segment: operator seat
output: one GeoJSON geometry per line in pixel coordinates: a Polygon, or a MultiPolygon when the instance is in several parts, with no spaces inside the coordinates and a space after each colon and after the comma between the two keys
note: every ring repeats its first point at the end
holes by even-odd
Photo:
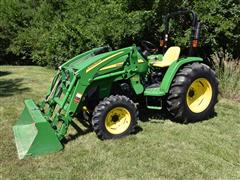
{"type": "Polygon", "coordinates": [[[176,46],[173,46],[169,48],[164,55],[162,61],[153,62],[152,65],[154,67],[156,67],[161,68],[170,66],[172,63],[178,59],[179,59],[180,51],[180,47],[176,46]]]}

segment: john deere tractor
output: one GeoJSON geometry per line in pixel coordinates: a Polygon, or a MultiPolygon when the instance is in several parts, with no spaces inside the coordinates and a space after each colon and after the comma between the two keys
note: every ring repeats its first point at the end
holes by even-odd
{"type": "Polygon", "coordinates": [[[195,13],[191,11],[180,11],[165,16],[165,37],[160,43],[165,50],[164,54],[159,54],[156,46],[148,41],[142,41],[142,50],[135,45],[114,51],[108,46],[93,49],[77,56],[69,60],[59,67],[46,96],[44,100],[37,104],[33,100],[29,99],[25,100],[25,108],[20,117],[13,128],[19,158],[21,159],[27,156],[43,154],[59,151],[63,148],[61,141],[64,137],[72,120],[76,117],[82,114],[88,115],[92,127],[98,137],[102,140],[120,138],[128,135],[134,131],[138,120],[138,103],[149,109],[160,110],[163,108],[167,110],[173,120],[184,123],[206,119],[214,112],[214,107],[217,101],[218,85],[214,72],[205,62],[202,58],[193,56],[192,53],[197,48],[199,39],[200,23],[195,13]],[[181,50],[179,46],[167,47],[169,30],[169,19],[177,15],[190,15],[192,16],[192,31],[188,56],[182,57],[180,55],[181,50]]]}

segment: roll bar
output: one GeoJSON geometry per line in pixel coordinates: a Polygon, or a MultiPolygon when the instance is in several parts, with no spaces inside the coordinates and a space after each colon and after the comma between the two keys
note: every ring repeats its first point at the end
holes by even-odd
{"type": "Polygon", "coordinates": [[[174,17],[182,15],[186,15],[190,14],[191,15],[193,19],[192,20],[192,29],[190,39],[190,44],[189,55],[192,55],[193,53],[193,48],[196,48],[198,46],[198,42],[200,35],[200,27],[201,25],[197,15],[194,11],[190,10],[180,10],[182,11],[177,11],[172,13],[166,14],[168,15],[163,16],[164,28],[165,29],[164,31],[165,35],[164,40],[164,48],[168,47],[167,46],[168,37],[169,31],[169,20],[174,17]]]}

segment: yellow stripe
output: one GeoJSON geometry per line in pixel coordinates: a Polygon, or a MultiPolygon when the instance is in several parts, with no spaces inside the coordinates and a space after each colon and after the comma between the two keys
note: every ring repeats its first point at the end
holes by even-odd
{"type": "Polygon", "coordinates": [[[102,68],[99,70],[105,70],[118,67],[123,65],[124,62],[120,62],[120,63],[113,64],[102,68]]]}
{"type": "Polygon", "coordinates": [[[138,63],[144,63],[144,60],[140,59],[138,59],[138,63]]]}
{"type": "Polygon", "coordinates": [[[98,61],[87,68],[86,72],[88,73],[90,71],[102,63],[118,55],[123,53],[123,51],[122,51],[120,52],[119,52],[115,54],[113,54],[113,55],[99,61],[98,61]]]}
{"type": "MultiPolygon", "coordinates": [[[[105,70],[118,67],[123,65],[124,62],[120,62],[120,63],[113,64],[102,68],[99,70],[105,70]]],[[[138,63],[144,63],[144,60],[140,59],[139,58],[138,63]]]]}

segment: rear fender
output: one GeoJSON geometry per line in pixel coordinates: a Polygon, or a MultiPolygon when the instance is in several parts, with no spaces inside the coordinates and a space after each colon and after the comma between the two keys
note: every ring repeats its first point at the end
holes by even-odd
{"type": "Polygon", "coordinates": [[[169,66],[167,72],[165,74],[160,86],[160,90],[166,94],[169,90],[172,83],[173,79],[174,78],[176,74],[182,66],[188,63],[199,62],[203,61],[203,59],[199,57],[189,57],[185,58],[181,58],[173,63],[169,66]]]}

